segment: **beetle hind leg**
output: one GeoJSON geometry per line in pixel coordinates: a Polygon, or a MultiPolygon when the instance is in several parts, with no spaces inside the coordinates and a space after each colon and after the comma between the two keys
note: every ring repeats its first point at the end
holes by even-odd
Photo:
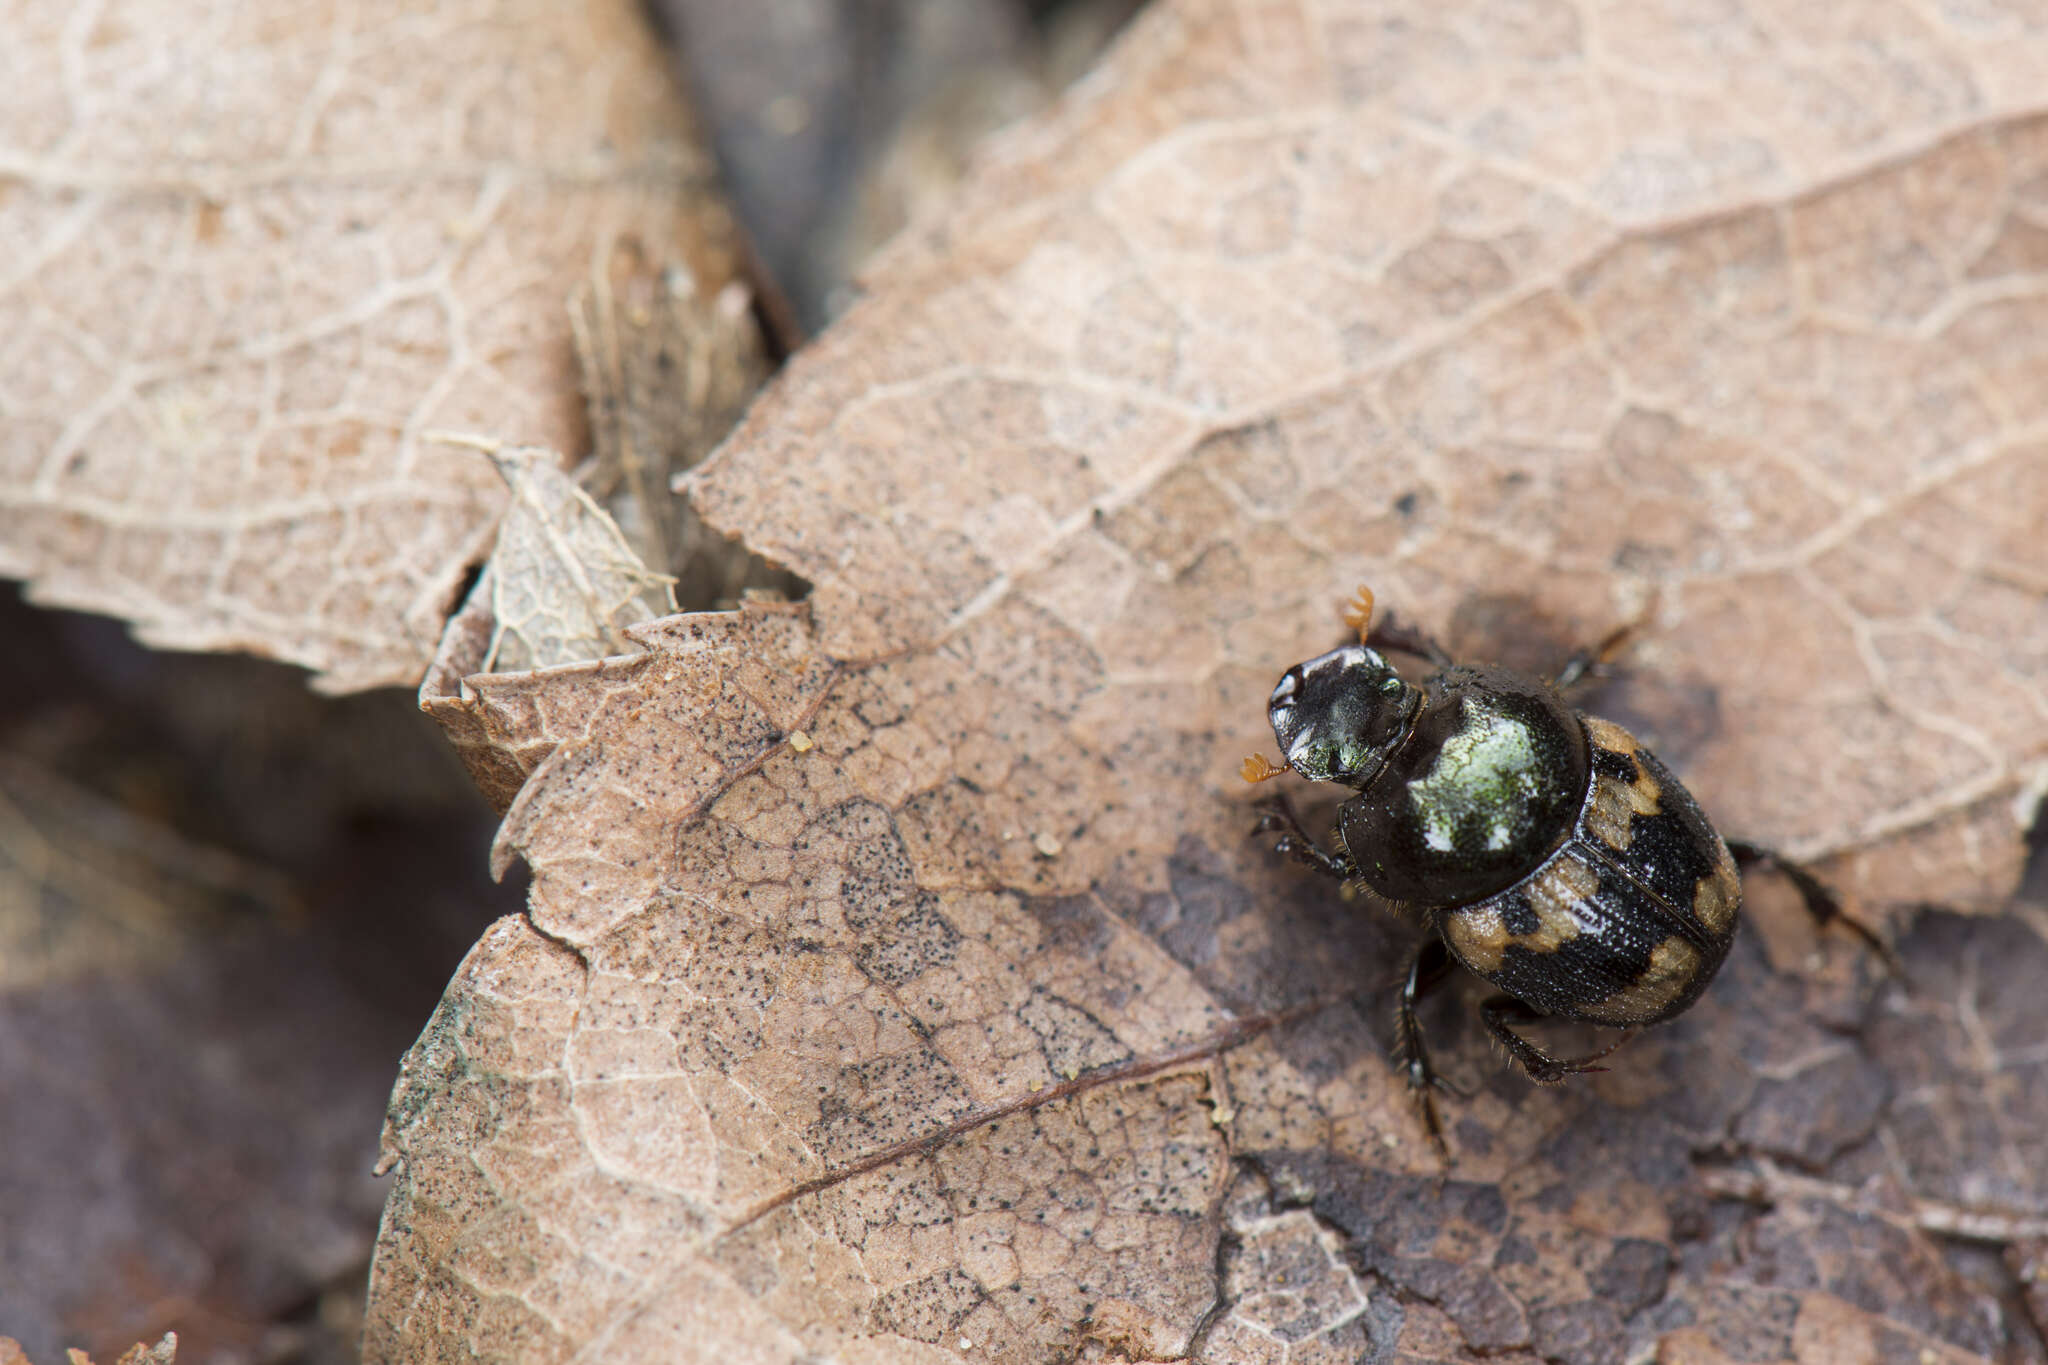
{"type": "Polygon", "coordinates": [[[1576,1058],[1555,1058],[1508,1027],[1510,1022],[1527,1023],[1546,1017],[1514,997],[1502,995],[1489,998],[1481,1006],[1482,1017],[1489,1031],[1532,1080],[1540,1084],[1557,1084],[1570,1075],[1606,1071],[1605,1067],[1598,1064],[1633,1038],[1635,1030],[1624,1030],[1613,1043],[1597,1052],[1576,1058]]]}
{"type": "Polygon", "coordinates": [[[1254,837],[1278,831],[1281,836],[1274,844],[1275,851],[1288,856],[1333,879],[1348,881],[1357,876],[1357,869],[1346,855],[1325,849],[1304,831],[1290,803],[1283,794],[1261,799],[1253,804],[1261,815],[1251,832],[1254,837]]]}
{"type": "Polygon", "coordinates": [[[1903,966],[1895,950],[1875,931],[1844,911],[1838,899],[1824,881],[1803,865],[1763,846],[1747,842],[1730,840],[1725,843],[1741,868],[1762,864],[1774,868],[1791,881],[1808,913],[1822,933],[1831,924],[1839,924],[1860,938],[1884,963],[1892,976],[1903,976],[1903,966]]]}

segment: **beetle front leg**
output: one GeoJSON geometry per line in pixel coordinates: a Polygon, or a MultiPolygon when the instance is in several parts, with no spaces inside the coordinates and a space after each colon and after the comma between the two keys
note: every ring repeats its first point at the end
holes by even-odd
{"type": "Polygon", "coordinates": [[[1368,644],[1414,655],[1425,660],[1435,669],[1439,671],[1453,667],[1453,657],[1434,637],[1417,628],[1411,627],[1390,615],[1382,624],[1372,630],[1368,644]]]}
{"type": "Polygon", "coordinates": [[[1341,881],[1350,881],[1358,876],[1357,868],[1345,854],[1327,850],[1313,840],[1302,828],[1287,798],[1283,794],[1260,799],[1253,807],[1262,813],[1251,832],[1253,836],[1279,831],[1281,836],[1274,845],[1275,851],[1289,856],[1325,875],[1341,881]]]}
{"type": "Polygon", "coordinates": [[[1633,1038],[1635,1030],[1626,1030],[1608,1047],[1583,1057],[1562,1059],[1553,1057],[1508,1027],[1508,1021],[1527,1023],[1547,1017],[1513,996],[1499,995],[1482,1002],[1481,1011],[1486,1027],[1532,1080],[1540,1084],[1557,1084],[1570,1075],[1606,1071],[1599,1063],[1633,1038]]]}

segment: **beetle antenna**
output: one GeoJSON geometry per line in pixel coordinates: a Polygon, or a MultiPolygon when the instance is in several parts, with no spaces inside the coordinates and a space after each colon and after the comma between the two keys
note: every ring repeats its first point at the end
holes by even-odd
{"type": "Polygon", "coordinates": [[[1341,614],[1343,623],[1357,632],[1362,645],[1367,643],[1375,602],[1374,596],[1369,587],[1360,584],[1354,596],[1345,606],[1341,614]]]}
{"type": "Polygon", "coordinates": [[[1243,780],[1250,784],[1257,784],[1276,778],[1289,770],[1285,766],[1274,766],[1264,755],[1255,754],[1244,758],[1240,771],[1243,780]]]}

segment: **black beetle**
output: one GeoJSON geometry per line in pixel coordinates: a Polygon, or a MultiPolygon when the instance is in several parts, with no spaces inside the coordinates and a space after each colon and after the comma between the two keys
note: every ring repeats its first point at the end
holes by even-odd
{"type": "MultiPolygon", "coordinates": [[[[1685,787],[1621,726],[1572,710],[1560,695],[1596,657],[1579,655],[1552,684],[1505,668],[1457,666],[1427,637],[1385,637],[1389,646],[1423,655],[1438,668],[1421,689],[1404,681],[1371,644],[1372,594],[1362,589],[1344,618],[1360,639],[1288,669],[1270,695],[1269,715],[1286,767],[1249,757],[1242,775],[1257,783],[1289,771],[1356,789],[1337,814],[1334,848],[1326,849],[1304,834],[1285,798],[1268,798],[1254,834],[1280,832],[1276,849],[1335,879],[1361,881],[1381,897],[1419,911],[1430,931],[1409,957],[1397,1011],[1395,1059],[1418,1097],[1432,1142],[1445,1150],[1430,1088],[1442,1084],[1430,1064],[1414,1009],[1419,997],[1457,962],[1503,990],[1481,1006],[1486,1028],[1533,1080],[1551,1084],[1596,1065],[1631,1035],[1588,1057],[1554,1058],[1509,1026],[1548,1016],[1632,1029],[1669,1020],[1692,1005],[1721,965],[1734,935],[1742,890],[1736,860],[1769,860],[1787,872],[1817,920],[1836,919],[1840,908],[1811,874],[1753,845],[1725,844],[1685,787]]],[[[1844,920],[1883,952],[1870,931],[1844,920]]]]}

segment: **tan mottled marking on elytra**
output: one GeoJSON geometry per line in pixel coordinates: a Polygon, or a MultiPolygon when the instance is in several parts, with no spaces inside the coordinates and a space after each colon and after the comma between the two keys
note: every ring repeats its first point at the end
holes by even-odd
{"type": "Polygon", "coordinates": [[[1595,777],[1591,802],[1585,816],[1587,832],[1603,844],[1618,851],[1627,851],[1632,841],[1632,822],[1635,817],[1657,815],[1660,810],[1658,785],[1640,767],[1635,781],[1625,782],[1603,775],[1595,777]]]}
{"type": "Polygon", "coordinates": [[[1475,905],[1449,911],[1442,923],[1442,933],[1455,955],[1475,971],[1483,975],[1498,971],[1509,935],[1495,901],[1491,899],[1475,905]]]}
{"type": "Polygon", "coordinates": [[[1455,954],[1481,975],[1499,971],[1506,947],[1512,943],[1532,952],[1551,952],[1581,932],[1579,908],[1598,891],[1598,875],[1589,867],[1573,858],[1563,857],[1556,859],[1520,891],[1540,921],[1532,933],[1512,936],[1493,900],[1452,911],[1445,919],[1441,930],[1455,954]]]}
{"type": "Polygon", "coordinates": [[[1722,848],[1714,871],[1696,882],[1692,910],[1697,920],[1711,932],[1718,935],[1728,932],[1740,903],[1741,887],[1739,874],[1731,856],[1722,848]]]}
{"type": "Polygon", "coordinates": [[[1585,820],[1586,831],[1595,839],[1616,851],[1626,851],[1632,843],[1632,821],[1639,816],[1651,816],[1660,812],[1661,786],[1635,757],[1639,745],[1624,728],[1597,717],[1587,717],[1586,724],[1590,741],[1597,747],[1628,758],[1634,777],[1627,781],[1596,774],[1585,820]]]}
{"type": "Polygon", "coordinates": [[[1596,894],[1600,882],[1594,869],[1574,858],[1562,857],[1556,859],[1527,885],[1525,895],[1540,920],[1536,932],[1516,937],[1516,941],[1532,951],[1554,951],[1561,942],[1579,935],[1582,916],[1579,909],[1596,894]]]}
{"type": "Polygon", "coordinates": [[[1622,727],[1599,717],[1587,716],[1585,722],[1589,738],[1594,744],[1614,752],[1632,756],[1639,747],[1634,737],[1622,727]]]}
{"type": "Polygon", "coordinates": [[[1695,947],[1684,939],[1675,935],[1666,938],[1653,949],[1646,967],[1631,984],[1615,992],[1588,1011],[1588,1017],[1598,1021],[1617,1023],[1646,1022],[1659,1016],[1684,994],[1695,978],[1699,965],[1699,955],[1695,947]]]}

